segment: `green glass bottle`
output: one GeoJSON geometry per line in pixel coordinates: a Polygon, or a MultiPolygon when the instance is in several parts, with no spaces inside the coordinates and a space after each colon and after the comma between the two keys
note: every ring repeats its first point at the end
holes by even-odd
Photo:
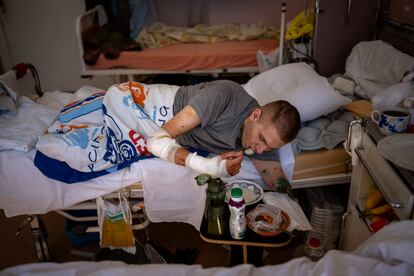
{"type": "Polygon", "coordinates": [[[208,184],[206,191],[206,200],[205,204],[204,217],[207,222],[207,232],[211,235],[217,236],[221,236],[225,234],[226,228],[226,222],[224,218],[225,206],[225,195],[224,182],[219,178],[213,178],[209,175],[202,174],[196,177],[198,185],[208,184]]]}

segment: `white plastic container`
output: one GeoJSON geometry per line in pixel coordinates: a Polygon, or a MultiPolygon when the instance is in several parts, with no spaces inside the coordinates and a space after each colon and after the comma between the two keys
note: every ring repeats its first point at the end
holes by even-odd
{"type": "Polygon", "coordinates": [[[246,229],[246,222],[245,213],[246,205],[243,196],[243,192],[241,188],[236,187],[231,190],[231,196],[228,203],[229,207],[230,213],[229,227],[232,238],[237,239],[242,239],[245,237],[246,229]]]}
{"type": "Polygon", "coordinates": [[[328,250],[335,249],[337,246],[342,220],[342,215],[344,214],[345,210],[336,194],[328,191],[319,187],[319,188],[308,189],[305,191],[307,203],[311,211],[311,217],[310,222],[312,226],[313,230],[308,233],[307,242],[307,246],[305,250],[305,254],[315,261],[319,260],[328,250]]]}

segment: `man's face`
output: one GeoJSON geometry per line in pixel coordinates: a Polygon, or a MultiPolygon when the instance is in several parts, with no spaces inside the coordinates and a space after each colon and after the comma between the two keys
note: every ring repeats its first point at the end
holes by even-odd
{"type": "Polygon", "coordinates": [[[270,120],[267,121],[259,120],[262,114],[261,109],[255,109],[250,116],[246,119],[243,130],[242,135],[242,144],[245,149],[251,148],[255,153],[260,154],[266,151],[274,149],[278,149],[286,143],[280,139],[279,133],[270,121],[270,120]]]}

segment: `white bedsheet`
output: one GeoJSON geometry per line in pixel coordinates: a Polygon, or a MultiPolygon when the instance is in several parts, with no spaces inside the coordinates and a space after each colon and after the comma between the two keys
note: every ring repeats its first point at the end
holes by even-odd
{"type": "Polygon", "coordinates": [[[225,276],[230,275],[302,275],[310,276],[315,275],[347,275],[360,276],[371,275],[414,275],[414,234],[412,230],[414,226],[414,220],[394,223],[385,227],[371,237],[353,252],[346,252],[331,250],[317,262],[313,262],[305,257],[297,258],[285,263],[277,265],[269,265],[257,268],[251,265],[240,265],[229,268],[223,267],[203,268],[199,265],[167,264],[145,265],[128,265],[122,262],[116,261],[90,262],[48,263],[35,263],[8,268],[0,272],[1,275],[126,275],[215,275],[225,276]]]}
{"type": "MultiPolygon", "coordinates": [[[[144,201],[149,219],[153,222],[184,222],[193,225],[196,229],[200,227],[205,200],[205,187],[198,187],[194,178],[198,174],[190,169],[167,162],[157,158],[141,160],[132,164],[130,168],[108,174],[88,181],[70,184],[47,178],[34,166],[33,161],[35,154],[35,149],[27,153],[15,151],[0,151],[0,207],[4,210],[7,217],[28,214],[42,214],[59,209],[66,208],[83,201],[93,199],[99,196],[115,191],[133,184],[138,181],[142,182],[144,189],[144,201]],[[123,176],[123,183],[120,182],[123,176]]],[[[251,161],[246,157],[242,164],[241,172],[236,176],[225,180],[245,179],[265,186],[251,161]]]]}
{"type": "MultiPolygon", "coordinates": [[[[27,153],[16,151],[4,151],[0,152],[0,207],[4,209],[5,213],[8,217],[25,214],[42,214],[54,210],[65,208],[86,200],[92,199],[110,192],[118,190],[122,187],[121,180],[123,171],[116,172],[84,182],[72,184],[66,184],[46,177],[34,166],[33,161],[35,154],[35,149],[27,153]]],[[[123,185],[126,186],[130,185],[141,179],[141,169],[134,163],[130,170],[125,172],[123,185]]]]}
{"type": "Polygon", "coordinates": [[[396,49],[388,43],[378,40],[373,41],[366,41],[358,43],[352,50],[346,61],[346,71],[345,75],[355,81],[356,84],[355,93],[364,98],[369,99],[373,98],[376,94],[393,85],[401,81],[405,72],[412,70],[414,65],[414,58],[396,49]]]}

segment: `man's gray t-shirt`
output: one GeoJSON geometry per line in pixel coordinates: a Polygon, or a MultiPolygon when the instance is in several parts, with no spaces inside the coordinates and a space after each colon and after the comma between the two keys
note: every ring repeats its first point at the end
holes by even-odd
{"type": "MultiPolygon", "coordinates": [[[[174,99],[173,112],[175,115],[187,105],[191,106],[201,119],[201,124],[188,132],[176,138],[177,142],[184,147],[191,147],[218,154],[225,152],[244,149],[241,143],[241,136],[244,121],[251,113],[255,108],[260,107],[257,101],[252,97],[238,84],[232,81],[226,80],[219,80],[193,85],[180,87],[174,99]]],[[[275,154],[272,150],[271,158],[268,154],[254,156],[254,158],[268,160],[276,160],[275,154]]]]}

